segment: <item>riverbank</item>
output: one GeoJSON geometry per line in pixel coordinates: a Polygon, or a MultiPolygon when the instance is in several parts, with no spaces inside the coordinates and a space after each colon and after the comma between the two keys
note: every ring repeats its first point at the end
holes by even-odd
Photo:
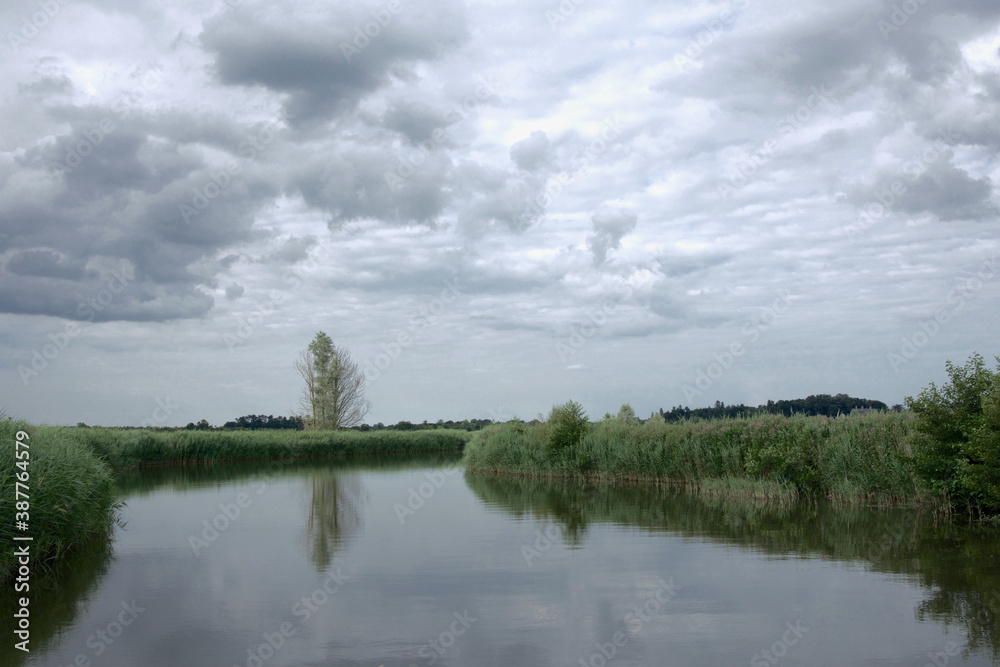
{"type": "Polygon", "coordinates": [[[53,432],[93,452],[117,471],[157,465],[181,465],[250,460],[283,460],[370,455],[409,454],[426,452],[462,450],[470,436],[469,432],[449,430],[395,431],[309,431],[287,430],[205,431],[192,430],[158,431],[93,427],[38,427],[39,432],[53,432]]]}
{"type": "MultiPolygon", "coordinates": [[[[14,534],[31,536],[29,569],[35,573],[77,547],[107,535],[113,530],[119,511],[116,477],[127,471],[154,466],[184,466],[243,461],[281,461],[461,451],[470,437],[468,432],[447,430],[399,431],[296,431],[292,430],[252,431],[156,431],[118,428],[33,426],[21,421],[0,418],[0,432],[4,445],[0,452],[0,494],[4,500],[0,520],[0,539],[6,545],[14,545],[14,534]],[[26,487],[18,487],[27,495],[27,530],[17,531],[17,521],[22,520],[15,497],[19,472],[26,487]],[[16,445],[18,432],[28,447],[16,445]]],[[[0,552],[0,583],[14,577],[18,563],[12,546],[0,552]]]]}
{"type": "Polygon", "coordinates": [[[0,582],[14,577],[20,563],[14,549],[27,549],[29,556],[26,572],[35,577],[50,563],[61,558],[76,547],[109,534],[117,518],[117,493],[111,468],[91,451],[81,447],[51,431],[36,429],[21,421],[0,419],[0,436],[4,445],[0,448],[0,494],[3,510],[0,519],[0,540],[4,545],[0,558],[0,582]],[[15,537],[30,537],[31,541],[14,541],[15,537]]]}
{"type": "Polygon", "coordinates": [[[487,428],[473,435],[462,458],[467,469],[529,476],[572,477],[603,480],[642,481],[682,485],[707,496],[735,498],[767,498],[790,502],[805,496],[819,496],[842,502],[944,505],[944,500],[925,489],[914,466],[914,452],[924,445],[925,436],[917,432],[911,414],[873,413],[862,416],[839,418],[763,415],[745,418],[667,423],[657,418],[644,422],[609,417],[582,429],[579,439],[567,444],[554,436],[558,427],[552,422],[531,424],[512,422],[487,428]]]}

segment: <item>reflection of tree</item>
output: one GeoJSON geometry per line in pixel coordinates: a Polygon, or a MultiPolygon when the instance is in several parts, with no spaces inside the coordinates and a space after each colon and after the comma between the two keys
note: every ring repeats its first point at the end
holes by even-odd
{"type": "Polygon", "coordinates": [[[317,569],[322,571],[329,567],[336,551],[346,540],[354,535],[361,526],[361,509],[365,500],[363,487],[357,476],[339,477],[333,474],[313,477],[310,481],[311,497],[307,527],[307,537],[310,560],[317,569]]]}
{"type": "Polygon", "coordinates": [[[1000,550],[1000,528],[955,523],[924,510],[886,509],[806,503],[785,505],[702,498],[691,493],[650,485],[593,485],[574,480],[543,480],[466,472],[467,485],[485,502],[517,516],[532,516],[562,524],[567,543],[576,544],[585,534],[589,524],[603,522],[666,531],[739,545],[765,553],[789,554],[861,562],[874,571],[908,575],[926,589],[927,598],[915,609],[918,618],[961,627],[968,636],[968,650],[990,654],[1000,661],[1000,571],[993,565],[1000,550]]]}

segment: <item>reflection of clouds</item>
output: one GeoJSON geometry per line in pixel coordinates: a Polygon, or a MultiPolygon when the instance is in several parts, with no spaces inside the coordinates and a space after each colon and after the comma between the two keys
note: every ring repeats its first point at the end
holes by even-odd
{"type": "Polygon", "coordinates": [[[311,497],[307,527],[307,538],[310,562],[321,572],[331,565],[334,554],[347,540],[357,534],[362,524],[362,507],[366,500],[364,488],[357,476],[339,477],[332,474],[324,477],[315,477],[310,480],[311,497]]]}
{"type": "MultiPolygon", "coordinates": [[[[599,524],[610,524],[738,547],[769,557],[814,559],[817,555],[843,564],[863,563],[873,575],[872,588],[887,575],[904,575],[921,589],[924,598],[916,607],[916,618],[965,631],[969,653],[1000,658],[1000,578],[986,566],[1000,549],[1000,534],[936,519],[930,511],[899,508],[883,509],[825,503],[788,505],[701,497],[665,486],[637,484],[603,485],[582,484],[576,480],[551,480],[488,475],[469,471],[464,475],[468,486],[486,505],[522,519],[547,520],[566,546],[593,551],[594,533],[600,534],[599,524]],[[941,549],[942,543],[955,544],[955,548],[941,549]]],[[[692,613],[670,616],[674,631],[700,635],[725,634],[712,614],[692,613]]],[[[606,598],[599,598],[588,619],[593,637],[616,630],[605,606],[606,598]]],[[[638,575],[632,584],[649,592],[663,586],[652,575],[638,575]]],[[[539,577],[554,564],[551,552],[527,565],[540,565],[539,577]]],[[[622,647],[618,655],[643,656],[638,643],[622,647]]]]}

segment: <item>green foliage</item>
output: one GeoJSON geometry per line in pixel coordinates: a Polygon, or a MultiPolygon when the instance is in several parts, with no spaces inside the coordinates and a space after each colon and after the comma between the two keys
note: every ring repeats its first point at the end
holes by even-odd
{"type": "Polygon", "coordinates": [[[364,398],[365,378],[359,367],[352,359],[346,348],[335,346],[331,338],[320,330],[294,365],[305,383],[300,405],[306,417],[303,423],[313,430],[328,430],[349,428],[360,424],[372,405],[364,398]]]}
{"type": "Polygon", "coordinates": [[[815,464],[810,455],[809,439],[807,434],[795,432],[793,424],[787,418],[775,415],[762,415],[749,420],[744,436],[744,463],[747,475],[752,478],[787,481],[795,484],[804,489],[813,489],[816,485],[816,473],[815,464]]]}
{"type": "Polygon", "coordinates": [[[907,406],[917,415],[917,429],[927,436],[915,453],[916,470],[930,488],[948,496],[956,506],[982,511],[1000,511],[1000,364],[996,372],[989,370],[980,354],[974,354],[962,368],[947,361],[946,366],[950,381],[939,389],[933,382],[915,398],[906,397],[907,406]]]}
{"type": "MultiPolygon", "coordinates": [[[[108,534],[117,518],[116,490],[110,469],[92,450],[76,447],[62,434],[73,429],[35,428],[25,423],[0,417],[0,498],[0,541],[9,546],[15,533],[32,536],[31,551],[36,564],[44,566],[80,545],[108,534]],[[16,531],[16,505],[15,490],[18,473],[23,479],[25,471],[29,507],[28,532],[16,531]],[[15,446],[18,431],[28,433],[27,448],[15,446]],[[16,451],[27,452],[27,458],[17,458],[16,451]]],[[[12,548],[5,548],[0,554],[0,581],[12,575],[17,563],[12,548]]],[[[80,428],[75,430],[86,432],[97,429],[80,428]]]]}
{"type": "Polygon", "coordinates": [[[634,410],[630,404],[626,403],[621,406],[621,407],[615,418],[627,425],[634,426],[640,424],[640,420],[637,417],[634,410]]]}
{"type": "Polygon", "coordinates": [[[734,494],[806,493],[851,502],[891,503],[936,500],[923,493],[915,475],[910,454],[919,435],[914,431],[912,414],[874,413],[848,418],[760,415],[751,418],[672,422],[652,419],[640,424],[617,418],[605,419],[589,426],[572,449],[550,446],[558,421],[558,407],[547,423],[492,426],[474,434],[465,449],[464,460],[467,468],[532,475],[563,475],[618,479],[667,481],[734,494]]]}
{"type": "Polygon", "coordinates": [[[549,448],[555,451],[563,451],[570,450],[576,447],[587,431],[588,425],[587,415],[580,404],[571,400],[564,404],[553,407],[548,419],[551,430],[549,436],[549,448]]]}

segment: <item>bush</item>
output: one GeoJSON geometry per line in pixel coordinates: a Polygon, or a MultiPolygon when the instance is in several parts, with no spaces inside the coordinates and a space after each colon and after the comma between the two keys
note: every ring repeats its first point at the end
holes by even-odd
{"type": "Polygon", "coordinates": [[[551,427],[549,442],[549,448],[558,451],[564,451],[576,447],[586,433],[588,425],[587,417],[581,405],[573,400],[553,408],[547,421],[551,427]]]}
{"type": "Polygon", "coordinates": [[[953,504],[962,508],[994,511],[1000,509],[1000,364],[997,371],[990,371],[979,354],[974,354],[962,368],[949,362],[945,364],[951,381],[939,389],[933,382],[915,398],[907,396],[906,404],[917,416],[916,429],[927,436],[915,453],[915,464],[921,479],[934,491],[945,494],[953,504]]]}

